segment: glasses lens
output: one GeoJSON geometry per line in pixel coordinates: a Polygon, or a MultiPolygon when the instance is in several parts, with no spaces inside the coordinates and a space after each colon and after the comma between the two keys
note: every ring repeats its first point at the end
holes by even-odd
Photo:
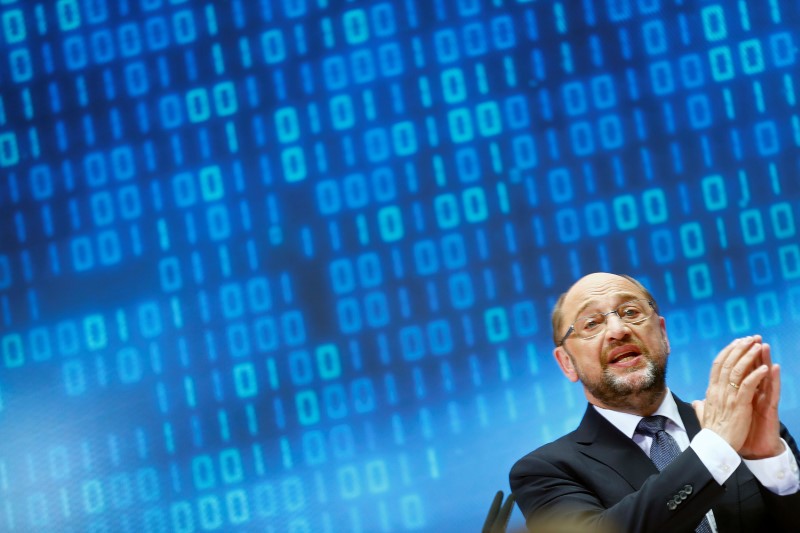
{"type": "Polygon", "coordinates": [[[629,324],[637,324],[642,322],[651,316],[654,311],[647,300],[641,299],[627,302],[621,305],[615,310],[608,313],[598,313],[579,318],[574,325],[574,330],[576,335],[582,338],[589,338],[599,334],[605,329],[608,315],[613,314],[617,314],[622,321],[629,324]]]}
{"type": "Polygon", "coordinates": [[[651,315],[651,308],[646,300],[636,300],[626,303],[617,308],[616,312],[622,321],[629,323],[637,323],[646,319],[651,315]]]}
{"type": "Polygon", "coordinates": [[[574,327],[576,335],[583,338],[594,336],[603,330],[606,317],[601,312],[596,314],[580,318],[575,322],[574,327]]]}

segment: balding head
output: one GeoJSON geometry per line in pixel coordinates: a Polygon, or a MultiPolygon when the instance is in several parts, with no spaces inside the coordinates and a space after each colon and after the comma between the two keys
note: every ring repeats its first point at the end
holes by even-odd
{"type": "MultiPolygon", "coordinates": [[[[554,345],[558,346],[559,342],[565,334],[564,310],[572,308],[572,304],[578,299],[582,299],[594,293],[601,293],[609,289],[620,290],[626,290],[636,295],[653,301],[655,312],[659,312],[658,305],[650,292],[638,281],[630,276],[601,272],[586,275],[578,280],[564,293],[558,299],[553,309],[552,316],[552,333],[554,345]]],[[[578,317],[570,317],[571,320],[578,317]]]]}

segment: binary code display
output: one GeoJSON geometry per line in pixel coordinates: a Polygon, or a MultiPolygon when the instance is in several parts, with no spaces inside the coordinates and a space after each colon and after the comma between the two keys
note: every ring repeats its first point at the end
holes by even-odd
{"type": "Polygon", "coordinates": [[[762,332],[783,368],[782,418],[796,434],[800,429],[797,347],[800,342],[800,156],[797,1],[671,0],[216,0],[0,0],[0,511],[0,530],[14,532],[201,532],[478,531],[495,491],[507,489],[507,471],[516,458],[575,426],[586,404],[581,390],[562,377],[550,354],[549,310],[560,293],[585,272],[626,272],[644,281],[660,301],[672,343],[670,384],[684,399],[702,397],[713,355],[734,337],[762,332]]]}

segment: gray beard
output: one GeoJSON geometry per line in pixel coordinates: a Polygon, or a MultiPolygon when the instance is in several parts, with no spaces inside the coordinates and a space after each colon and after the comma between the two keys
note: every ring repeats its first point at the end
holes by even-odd
{"type": "Polygon", "coordinates": [[[602,379],[591,381],[578,371],[578,377],[586,389],[595,398],[611,409],[627,412],[642,412],[655,405],[661,398],[666,386],[666,364],[667,356],[666,347],[664,345],[663,364],[658,364],[651,358],[646,359],[644,373],[640,368],[636,371],[639,375],[633,380],[630,375],[616,375],[608,368],[604,368],[602,379]]]}

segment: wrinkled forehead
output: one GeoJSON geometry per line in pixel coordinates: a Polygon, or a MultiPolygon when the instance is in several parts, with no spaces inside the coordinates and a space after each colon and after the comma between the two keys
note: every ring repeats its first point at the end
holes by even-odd
{"type": "Polygon", "coordinates": [[[577,281],[568,291],[563,304],[563,314],[567,317],[573,317],[586,310],[598,306],[603,308],[623,302],[628,299],[646,297],[640,288],[626,278],[612,274],[599,273],[586,276],[577,281]]]}

